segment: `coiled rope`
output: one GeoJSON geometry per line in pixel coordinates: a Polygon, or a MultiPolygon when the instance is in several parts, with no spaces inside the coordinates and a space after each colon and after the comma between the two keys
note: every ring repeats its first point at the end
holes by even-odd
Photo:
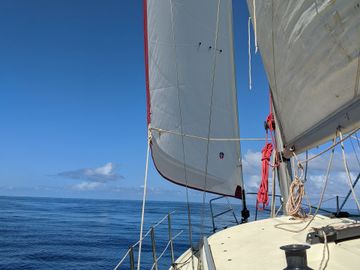
{"type": "Polygon", "coordinates": [[[257,195],[257,199],[256,206],[259,210],[263,210],[268,204],[268,186],[269,166],[270,160],[273,149],[273,147],[272,143],[267,142],[263,149],[262,150],[262,161],[261,182],[257,195]],[[262,204],[262,207],[259,207],[260,204],[262,204]]]}
{"type": "Polygon", "coordinates": [[[296,177],[292,182],[289,189],[289,196],[288,200],[286,204],[286,211],[288,215],[296,217],[305,218],[306,216],[303,211],[301,205],[302,205],[302,201],[305,194],[305,190],[303,181],[296,177]]]}
{"type": "MultiPolygon", "coordinates": [[[[304,227],[296,230],[284,227],[284,225],[288,225],[301,224],[306,221],[306,218],[301,219],[299,222],[291,222],[281,223],[274,226],[276,228],[290,232],[297,233],[298,233],[308,228],[315,218],[322,204],[324,196],[327,186],[331,169],[334,155],[334,148],[332,148],[328,164],[323,183],[323,185],[318,205],[316,209],[314,214],[312,215],[310,219],[304,227]]],[[[333,140],[333,145],[337,144],[336,143],[337,133],[336,133],[333,140]]]]}

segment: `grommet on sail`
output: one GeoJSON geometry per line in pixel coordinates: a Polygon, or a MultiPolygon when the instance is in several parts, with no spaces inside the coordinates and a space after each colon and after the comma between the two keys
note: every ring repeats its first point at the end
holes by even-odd
{"type": "Polygon", "coordinates": [[[219,1],[215,0],[186,0],[174,1],[144,1],[145,19],[145,49],[147,74],[148,123],[151,134],[151,147],[153,160],[158,171],[165,178],[175,183],[199,190],[240,198],[243,190],[242,169],[240,150],[234,59],[233,50],[232,0],[219,1]]]}

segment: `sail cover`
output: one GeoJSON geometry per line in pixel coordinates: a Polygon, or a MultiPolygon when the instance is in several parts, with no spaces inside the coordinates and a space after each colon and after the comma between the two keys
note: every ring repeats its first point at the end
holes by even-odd
{"type": "Polygon", "coordinates": [[[148,122],[151,133],[151,145],[153,161],[160,174],[165,178],[178,184],[205,191],[240,198],[243,188],[239,140],[215,140],[220,138],[233,139],[239,138],[233,46],[232,11],[232,0],[149,0],[144,2],[145,24],[145,50],[147,81],[148,122]]]}
{"type": "Polygon", "coordinates": [[[344,0],[340,1],[328,0],[285,1],[280,0],[248,0],[248,5],[256,32],[258,44],[270,84],[275,110],[282,133],[284,143],[286,148],[294,147],[296,152],[300,152],[326,141],[335,134],[335,130],[339,127],[345,132],[360,126],[359,52],[360,48],[360,2],[356,0],[344,0]]]}

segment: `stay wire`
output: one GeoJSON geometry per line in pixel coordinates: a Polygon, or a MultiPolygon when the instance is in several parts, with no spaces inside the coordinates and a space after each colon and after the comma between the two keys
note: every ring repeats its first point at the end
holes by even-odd
{"type": "MultiPolygon", "coordinates": [[[[211,90],[210,99],[208,129],[208,134],[207,132],[208,137],[206,149],[206,153],[205,174],[205,179],[203,193],[202,205],[201,226],[201,232],[202,238],[204,235],[204,230],[205,208],[205,203],[206,195],[207,183],[208,171],[209,155],[210,139],[209,141],[211,131],[212,115],[213,98],[215,81],[216,66],[217,60],[217,54],[218,54],[216,50],[214,50],[214,55],[211,86],[211,90]]],[[[219,17],[221,0],[218,0],[217,10],[216,21],[216,27],[215,38],[214,47],[217,48],[219,29],[219,17]]]]}
{"type": "Polygon", "coordinates": [[[360,161],[358,156],[357,151],[354,145],[353,141],[353,137],[351,137],[350,140],[352,147],[354,151],[355,157],[359,166],[360,169],[360,161]]]}
{"type": "Polygon", "coordinates": [[[146,158],[145,170],[144,181],[143,195],[142,208],[141,216],[140,233],[139,246],[138,257],[137,266],[137,270],[140,270],[141,260],[142,243],[143,237],[143,230],[144,220],[145,206],[147,190],[148,169],[149,157],[150,150],[151,134],[149,130],[148,129],[147,151],[146,158]]]}
{"type": "Polygon", "coordinates": [[[360,205],[354,189],[348,165],[346,157],[344,144],[343,141],[342,133],[340,129],[339,128],[339,133],[341,141],[341,147],[343,162],[345,169],[346,174],[348,179],[348,183],[352,193],[354,199],[357,205],[359,211],[360,209],[360,205]]]}
{"type": "MultiPolygon", "coordinates": [[[[182,150],[183,155],[184,173],[185,182],[186,190],[186,195],[187,207],[188,219],[189,241],[191,251],[192,265],[192,269],[194,270],[194,257],[192,243],[193,245],[192,236],[192,229],[191,214],[191,210],[189,201],[188,182],[186,164],[185,149],[184,140],[184,136],[181,136],[182,150]]],[[[174,23],[173,0],[168,0],[170,1],[171,15],[171,23],[172,35],[174,47],[175,64],[176,68],[176,82],[177,90],[178,102],[180,121],[180,131],[182,135],[183,133],[183,121],[181,103],[180,95],[179,78],[179,71],[177,59],[176,38],[175,39],[174,23]]]]}

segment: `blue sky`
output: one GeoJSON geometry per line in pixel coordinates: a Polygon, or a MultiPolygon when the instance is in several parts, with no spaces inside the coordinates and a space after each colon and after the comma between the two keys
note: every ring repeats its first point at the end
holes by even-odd
{"type": "MultiPolygon", "coordinates": [[[[141,199],[146,150],[146,117],[142,0],[121,1],[65,0],[39,1],[2,0],[0,4],[0,35],[2,40],[0,47],[0,195],[11,195],[131,199],[141,199]]],[[[234,1],[234,25],[238,95],[241,137],[264,137],[263,121],[268,113],[268,85],[259,54],[253,56],[253,90],[248,89],[247,27],[248,13],[245,1],[234,1]]],[[[160,177],[151,163],[149,171],[150,199],[165,200],[171,199],[182,200],[186,197],[183,189],[167,182],[160,177]]],[[[258,179],[260,161],[254,165],[262,148],[262,143],[249,142],[241,145],[245,161],[249,165],[247,178],[252,180],[251,188],[258,179]]]]}

